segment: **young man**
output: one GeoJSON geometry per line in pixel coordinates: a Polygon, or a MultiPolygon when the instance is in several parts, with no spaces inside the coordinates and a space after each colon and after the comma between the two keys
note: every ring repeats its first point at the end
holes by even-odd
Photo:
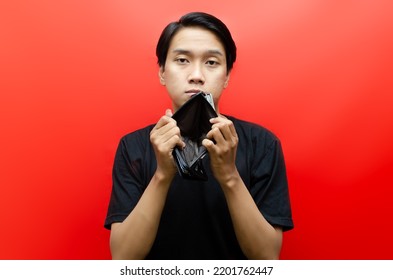
{"type": "Polygon", "coordinates": [[[178,175],[172,154],[173,148],[186,146],[170,109],[155,124],[129,134],[122,138],[116,154],[113,171],[113,188],[105,227],[111,229],[110,244],[113,259],[279,259],[282,241],[282,231],[293,228],[284,160],[279,140],[270,132],[263,127],[228,116],[220,115],[219,102],[223,90],[227,87],[232,67],[236,59],[236,46],[227,27],[218,19],[211,15],[203,13],[190,13],[165,28],[159,40],[156,53],[158,58],[160,83],[167,88],[175,112],[198,91],[211,93],[218,116],[210,120],[213,127],[202,142],[209,154],[202,160],[209,178],[206,182],[187,180],[178,175]]]}

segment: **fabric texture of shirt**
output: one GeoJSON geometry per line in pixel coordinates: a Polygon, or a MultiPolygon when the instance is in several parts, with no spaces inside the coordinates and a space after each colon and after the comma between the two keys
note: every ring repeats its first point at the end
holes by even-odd
{"type": "MultiPolygon", "coordinates": [[[[208,175],[208,181],[195,181],[183,179],[177,174],[171,184],[161,218],[156,239],[146,259],[245,259],[235,235],[234,229],[224,195],[220,186],[213,176],[209,163],[208,154],[203,160],[203,165],[208,175]]],[[[280,141],[273,133],[261,126],[232,117],[228,117],[234,124],[239,140],[236,158],[236,165],[240,175],[264,218],[272,225],[282,227],[285,232],[293,227],[285,164],[280,141]]],[[[113,169],[113,186],[107,215],[104,226],[109,230],[113,222],[122,222],[130,213],[136,205],[150,181],[156,169],[156,161],[154,151],[150,142],[150,132],[155,125],[151,125],[126,135],[121,139],[116,154],[113,169]]]]}

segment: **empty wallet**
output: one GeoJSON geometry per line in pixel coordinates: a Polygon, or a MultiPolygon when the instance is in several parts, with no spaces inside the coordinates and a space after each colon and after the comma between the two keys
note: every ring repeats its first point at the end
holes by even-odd
{"type": "Polygon", "coordinates": [[[206,148],[202,145],[202,140],[206,138],[206,134],[211,130],[211,124],[209,120],[218,116],[212,105],[206,99],[206,93],[200,92],[193,96],[171,116],[176,120],[181,133],[182,138],[186,145],[185,148],[175,147],[173,151],[173,156],[175,160],[179,175],[186,179],[207,181],[208,177],[203,166],[202,160],[207,152],[206,148]]]}

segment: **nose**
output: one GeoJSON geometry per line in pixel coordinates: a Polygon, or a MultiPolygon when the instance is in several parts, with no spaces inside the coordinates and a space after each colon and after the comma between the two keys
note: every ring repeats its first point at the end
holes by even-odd
{"type": "Polygon", "coordinates": [[[198,84],[203,85],[205,81],[204,75],[203,74],[202,67],[199,65],[194,65],[194,67],[192,68],[188,78],[189,83],[194,84],[198,84]]]}

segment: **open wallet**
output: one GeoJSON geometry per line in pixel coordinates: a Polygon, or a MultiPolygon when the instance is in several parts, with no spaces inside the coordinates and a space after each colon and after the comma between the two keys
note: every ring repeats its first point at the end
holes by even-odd
{"type": "Polygon", "coordinates": [[[208,178],[202,163],[203,158],[207,152],[206,148],[202,144],[202,140],[206,138],[206,134],[211,130],[211,124],[209,120],[217,116],[212,99],[211,95],[203,92],[199,92],[191,97],[188,101],[175,112],[172,117],[177,121],[177,125],[180,129],[182,138],[186,145],[183,149],[176,146],[173,151],[173,156],[175,160],[179,174],[186,179],[206,181],[208,178]]]}

